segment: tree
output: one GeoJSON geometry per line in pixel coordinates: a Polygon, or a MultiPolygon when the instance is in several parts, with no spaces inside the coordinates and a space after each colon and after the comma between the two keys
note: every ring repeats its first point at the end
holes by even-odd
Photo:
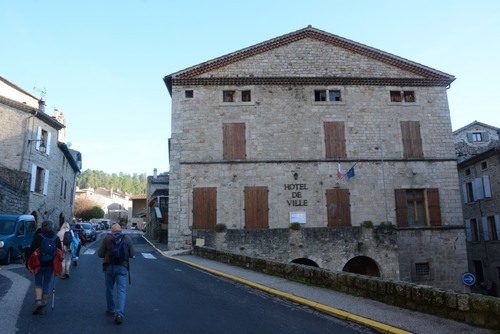
{"type": "Polygon", "coordinates": [[[75,218],[87,221],[96,218],[104,218],[104,211],[97,203],[86,197],[77,197],[75,200],[73,213],[75,218]]]}
{"type": "Polygon", "coordinates": [[[146,173],[140,174],[134,173],[132,176],[121,172],[117,173],[108,174],[101,171],[88,169],[78,175],[77,180],[77,184],[80,189],[102,187],[111,190],[117,190],[134,195],[146,193],[147,179],[146,173]]]}

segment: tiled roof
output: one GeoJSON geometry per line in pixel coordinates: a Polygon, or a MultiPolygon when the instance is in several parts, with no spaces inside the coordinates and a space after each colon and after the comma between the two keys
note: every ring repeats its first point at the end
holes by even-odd
{"type": "Polygon", "coordinates": [[[500,128],[490,125],[489,125],[485,123],[479,122],[477,120],[460,128],[454,131],[453,130],[453,134],[457,134],[469,128],[477,125],[480,126],[487,128],[489,128],[495,131],[499,131],[500,129],[500,128]]]}
{"type": "Polygon", "coordinates": [[[293,80],[300,81],[301,84],[308,84],[307,79],[316,83],[325,84],[325,79],[334,80],[335,84],[388,85],[397,84],[406,85],[429,86],[433,85],[446,86],[455,80],[454,76],[445,73],[385,52],[308,26],[305,28],[252,46],[200,64],[169,75],[163,78],[170,92],[172,84],[205,84],[197,77],[203,74],[259,54],[275,49],[302,39],[309,38],[315,39],[379,61],[396,67],[422,77],[424,79],[403,79],[363,78],[299,78],[254,78],[216,78],[220,82],[214,83],[214,78],[206,78],[205,81],[213,84],[227,84],[228,79],[238,82],[234,84],[260,84],[269,82],[273,83],[294,84],[293,80]]]}
{"type": "Polygon", "coordinates": [[[65,126],[54,118],[43,112],[37,109],[27,105],[23,103],[18,102],[2,96],[0,96],[0,103],[5,105],[31,114],[38,118],[47,124],[53,127],[54,129],[59,130],[65,127],[65,126]]]}

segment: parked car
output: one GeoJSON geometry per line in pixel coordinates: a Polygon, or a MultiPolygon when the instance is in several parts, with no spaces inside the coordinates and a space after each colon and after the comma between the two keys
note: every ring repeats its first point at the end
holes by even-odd
{"type": "Polygon", "coordinates": [[[27,249],[31,244],[37,228],[37,224],[33,215],[6,214],[0,214],[0,261],[4,264],[10,264],[12,259],[22,256],[27,249]]]}
{"type": "Polygon", "coordinates": [[[90,223],[80,223],[80,224],[85,235],[86,241],[95,241],[97,237],[97,234],[92,224],[90,223]]]}

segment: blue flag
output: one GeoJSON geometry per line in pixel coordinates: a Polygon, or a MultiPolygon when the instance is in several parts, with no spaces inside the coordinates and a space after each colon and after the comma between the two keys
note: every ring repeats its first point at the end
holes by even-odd
{"type": "Polygon", "coordinates": [[[352,166],[348,171],[346,174],[347,178],[349,179],[354,177],[355,175],[354,166],[352,166]]]}

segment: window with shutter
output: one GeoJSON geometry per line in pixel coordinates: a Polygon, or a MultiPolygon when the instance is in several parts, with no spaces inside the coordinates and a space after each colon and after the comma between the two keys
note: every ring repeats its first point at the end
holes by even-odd
{"type": "Polygon", "coordinates": [[[245,127],[245,123],[223,123],[223,160],[246,160],[246,142],[245,127]]]}
{"type": "Polygon", "coordinates": [[[400,123],[402,135],[403,150],[404,158],[409,159],[423,158],[422,142],[420,130],[420,125],[418,121],[401,121],[400,123]]]}
{"type": "Polygon", "coordinates": [[[193,229],[214,229],[217,221],[217,189],[213,187],[208,187],[206,188],[194,188],[193,191],[193,229]]]}
{"type": "Polygon", "coordinates": [[[351,222],[350,205],[350,194],[348,189],[327,189],[326,192],[326,201],[327,211],[328,227],[335,227],[352,226],[351,222]]]}
{"type": "Polygon", "coordinates": [[[324,129],[325,151],[325,158],[346,158],[347,156],[346,151],[344,122],[324,122],[324,129]]]}
{"type": "Polygon", "coordinates": [[[429,189],[395,189],[396,213],[397,223],[398,227],[413,227],[436,226],[441,226],[441,219],[439,193],[438,189],[434,188],[429,189]]]}
{"type": "Polygon", "coordinates": [[[269,215],[268,198],[268,188],[265,186],[259,186],[255,187],[245,187],[244,191],[245,205],[245,228],[250,229],[269,228],[268,215],[269,215]]]}

